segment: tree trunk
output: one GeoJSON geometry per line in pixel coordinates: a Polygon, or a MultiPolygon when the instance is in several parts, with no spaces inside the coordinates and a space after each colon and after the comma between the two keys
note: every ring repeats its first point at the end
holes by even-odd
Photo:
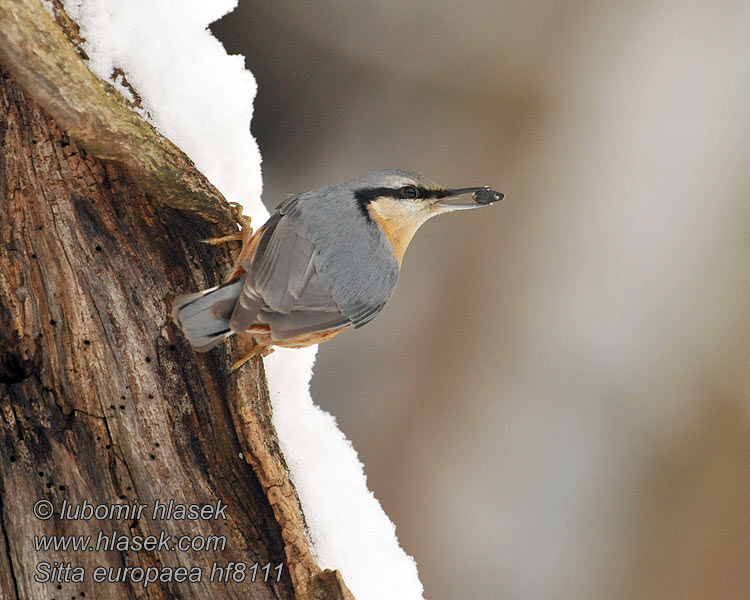
{"type": "Polygon", "coordinates": [[[11,69],[0,74],[0,541],[0,598],[16,600],[62,598],[352,598],[337,572],[321,571],[311,557],[299,502],[276,441],[261,358],[232,374],[227,367],[243,349],[242,339],[204,355],[196,355],[169,320],[170,299],[180,293],[217,284],[231,262],[230,247],[206,246],[197,240],[226,234],[232,213],[221,196],[168,141],[149,144],[159,136],[135,115],[139,133],[115,126],[109,140],[95,123],[115,124],[123,101],[108,99],[104,91],[85,93],[101,105],[83,107],[93,113],[68,122],[69,94],[81,92],[62,71],[83,65],[55,22],[43,23],[32,0],[22,8],[0,5],[1,57],[11,69]],[[61,57],[44,66],[25,55],[26,46],[39,54],[44,41],[32,38],[40,32],[52,39],[52,56],[61,57]],[[82,541],[84,549],[41,549],[42,535],[82,541]],[[183,515],[179,505],[198,505],[203,513],[183,515]],[[173,503],[171,513],[158,507],[173,503]]]}

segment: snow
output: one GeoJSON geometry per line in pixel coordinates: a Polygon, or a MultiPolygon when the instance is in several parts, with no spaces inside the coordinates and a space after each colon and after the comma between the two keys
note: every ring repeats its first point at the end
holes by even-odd
{"type": "Polygon", "coordinates": [[[129,100],[133,100],[128,89],[112,78],[114,69],[119,67],[142,99],[142,114],[148,117],[160,132],[181,148],[229,201],[241,203],[256,223],[265,221],[268,213],[260,200],[262,185],[259,150],[249,131],[256,85],[251,73],[244,68],[244,57],[227,55],[222,45],[207,29],[208,25],[235,8],[236,0],[64,0],[65,11],[79,24],[89,59],[88,67],[99,77],[112,83],[129,100]]]}
{"type": "Polygon", "coordinates": [[[292,473],[314,544],[315,557],[322,568],[339,569],[356,600],[379,599],[422,599],[422,585],[418,578],[415,561],[399,547],[394,526],[373,494],[368,490],[362,464],[350,442],[338,428],[334,417],[313,404],[309,391],[309,382],[317,346],[298,350],[279,348],[265,360],[265,364],[274,411],[274,420],[282,450],[292,473]]]}
{"type": "MultiPolygon", "coordinates": [[[[249,129],[256,87],[252,75],[244,69],[243,56],[229,56],[207,29],[209,24],[237,7],[235,0],[63,0],[66,11],[80,26],[91,70],[114,85],[130,101],[134,98],[113,71],[119,67],[142,100],[141,113],[189,156],[229,201],[240,203],[257,226],[269,215],[260,200],[262,186],[259,151],[249,129]]],[[[317,347],[298,350],[279,349],[265,360],[277,432],[308,523],[313,551],[321,568],[338,569],[357,600],[403,599],[407,600],[423,598],[414,560],[399,547],[394,526],[366,485],[366,477],[352,445],[339,430],[333,417],[316,406],[310,396],[309,385],[317,347]]]]}

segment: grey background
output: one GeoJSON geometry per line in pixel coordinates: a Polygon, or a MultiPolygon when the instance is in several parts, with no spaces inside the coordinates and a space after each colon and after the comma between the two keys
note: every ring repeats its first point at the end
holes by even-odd
{"type": "Polygon", "coordinates": [[[526,3],[393,0],[364,4],[322,0],[314,3],[240,2],[239,9],[211,27],[231,52],[243,53],[260,86],[252,128],[262,150],[266,205],[272,207],[286,196],[381,168],[410,168],[449,186],[491,185],[507,195],[496,207],[441,217],[424,225],[408,250],[395,296],[373,323],[321,345],[312,385],[314,400],[335,415],[366,466],[369,485],[395,523],[402,546],[416,558],[428,599],[745,599],[750,597],[750,201],[750,72],[749,3],[729,0],[710,4],[669,0],[634,3],[540,0],[526,3]]]}

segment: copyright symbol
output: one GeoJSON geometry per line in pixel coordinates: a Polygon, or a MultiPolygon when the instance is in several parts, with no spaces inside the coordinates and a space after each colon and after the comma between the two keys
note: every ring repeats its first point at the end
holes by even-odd
{"type": "Polygon", "coordinates": [[[35,517],[40,520],[46,520],[52,517],[54,511],[52,502],[43,499],[36,502],[33,507],[33,512],[35,517]]]}

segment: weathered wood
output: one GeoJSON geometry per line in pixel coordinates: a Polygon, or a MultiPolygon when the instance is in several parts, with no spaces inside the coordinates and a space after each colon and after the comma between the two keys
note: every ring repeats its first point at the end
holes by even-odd
{"type": "Polygon", "coordinates": [[[184,289],[213,284],[229,257],[216,249],[201,250],[193,239],[213,233],[199,220],[156,211],[143,193],[125,179],[119,169],[91,157],[68,138],[39,108],[30,103],[6,75],[0,88],[2,110],[0,184],[2,188],[0,234],[0,364],[2,536],[8,547],[0,559],[0,572],[9,573],[14,584],[6,596],[26,599],[86,595],[90,597],[125,598],[144,596],[142,584],[95,584],[90,577],[95,566],[201,566],[203,583],[149,584],[147,596],[165,598],[273,598],[293,596],[288,572],[284,571],[280,582],[231,584],[207,583],[213,563],[241,562],[279,565],[285,561],[284,541],[258,480],[244,459],[225,401],[230,384],[239,395],[250,386],[228,380],[254,377],[259,383],[250,391],[254,404],[268,403],[260,363],[236,376],[226,372],[230,359],[222,352],[196,357],[168,320],[168,299],[184,289]],[[32,508],[39,499],[49,499],[58,511],[62,502],[108,504],[138,501],[153,507],[157,499],[189,504],[223,503],[229,506],[226,521],[71,521],[35,519],[32,508]],[[48,552],[34,550],[34,534],[95,535],[100,530],[128,535],[226,535],[226,550],[219,552],[48,552]],[[41,561],[71,563],[86,568],[87,578],[82,584],[35,583],[34,568],[41,561]]]}
{"type": "MultiPolygon", "coordinates": [[[[152,202],[198,213],[208,220],[222,225],[226,228],[234,227],[221,194],[193,165],[184,153],[128,107],[124,99],[112,86],[96,77],[86,66],[73,45],[65,36],[63,29],[54,22],[39,0],[0,0],[0,61],[8,65],[16,79],[52,117],[64,125],[67,133],[99,158],[117,161],[152,197],[152,202]]],[[[59,17],[70,36],[75,31],[71,21],[65,17],[59,17]]]]}

